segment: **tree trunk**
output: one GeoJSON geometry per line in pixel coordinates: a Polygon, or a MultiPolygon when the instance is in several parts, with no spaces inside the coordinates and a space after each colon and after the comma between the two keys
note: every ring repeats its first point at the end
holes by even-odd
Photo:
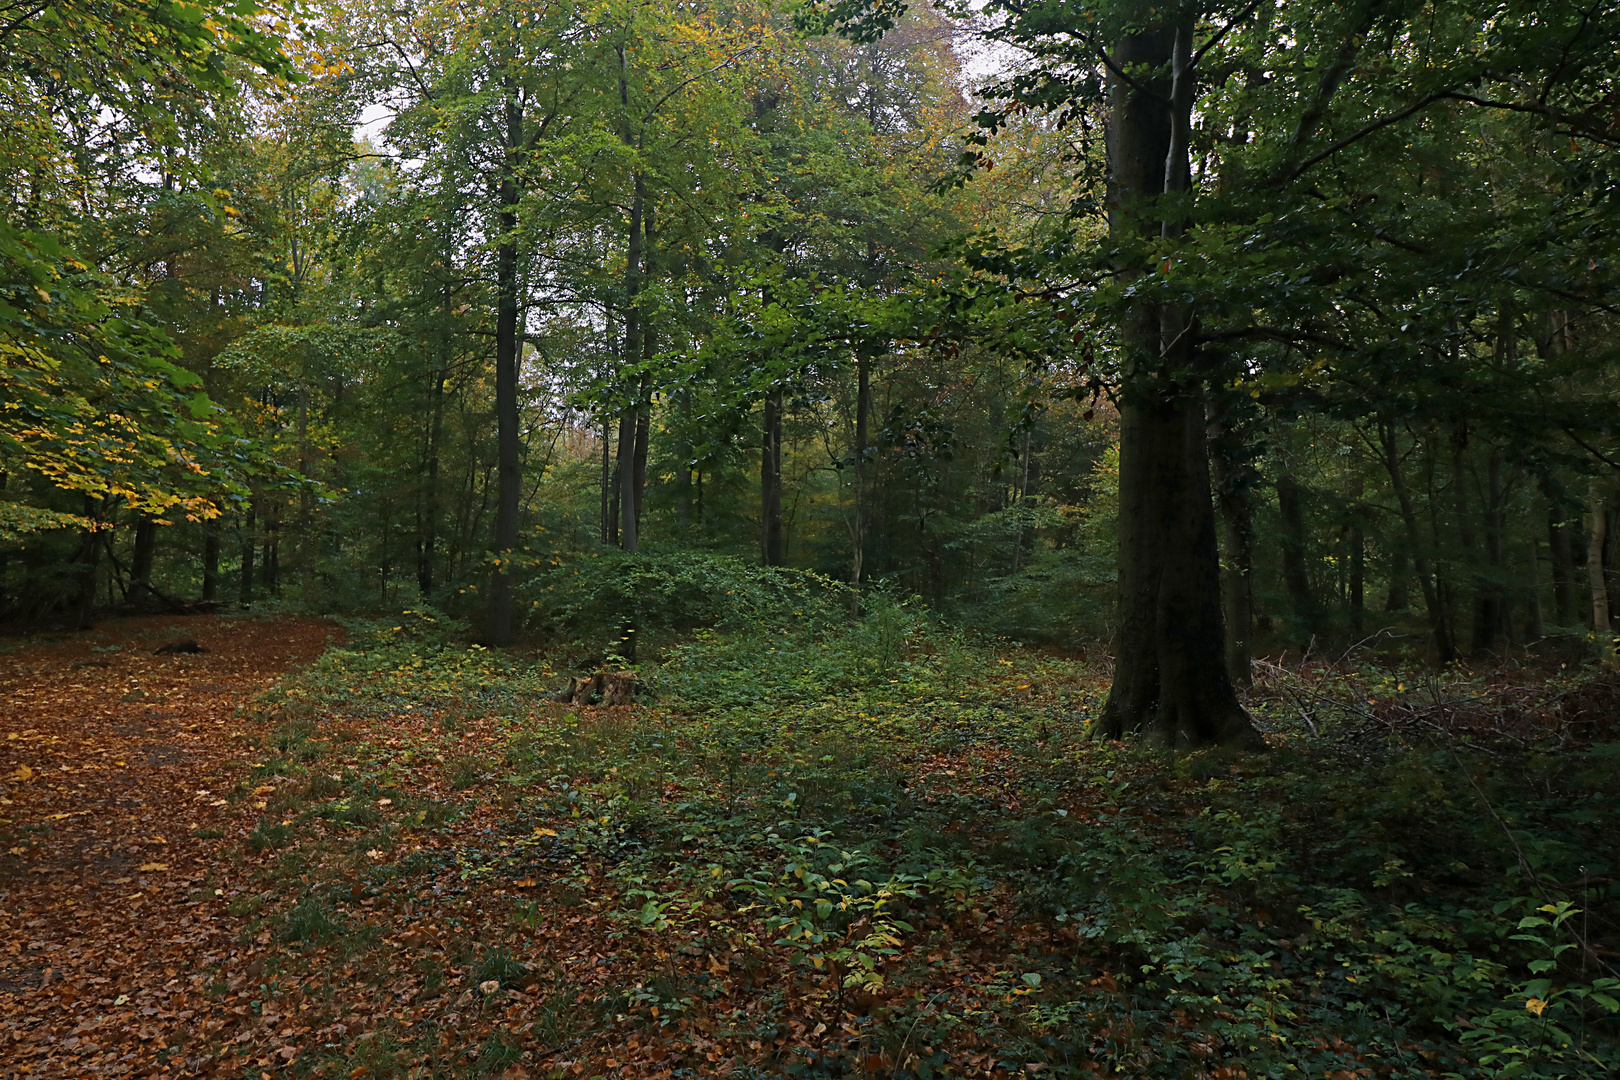
{"type": "Polygon", "coordinates": [[[614,544],[616,540],[613,517],[612,480],[612,429],[610,420],[604,417],[602,431],[602,451],[600,487],[600,540],[605,545],[614,544]]]}
{"type": "Polygon", "coordinates": [[[1563,628],[1576,625],[1576,571],[1574,527],[1567,519],[1567,513],[1554,501],[1548,505],[1548,533],[1549,551],[1552,568],[1555,623],[1563,628]]]}
{"type": "Polygon", "coordinates": [[[1253,604],[1252,575],[1254,535],[1253,530],[1252,469],[1245,458],[1239,458],[1233,443],[1235,436],[1228,424],[1213,424],[1211,459],[1219,515],[1222,558],[1222,596],[1227,642],[1226,657],[1228,675],[1236,685],[1252,686],[1252,652],[1253,604]]]}
{"type": "Polygon", "coordinates": [[[239,602],[245,606],[252,602],[255,569],[254,504],[250,501],[243,526],[239,584],[239,602]]]}
{"type": "Polygon", "coordinates": [[[1396,494],[1406,532],[1406,540],[1424,597],[1438,660],[1443,666],[1456,660],[1455,646],[1451,632],[1449,615],[1437,576],[1431,575],[1424,552],[1415,506],[1401,470],[1393,423],[1380,419],[1378,427],[1382,461],[1396,494]]]}
{"type": "Polygon", "coordinates": [[[856,363],[857,378],[854,447],[855,496],[851,570],[852,598],[852,616],[858,616],[860,612],[860,591],[864,576],[864,564],[867,516],[868,447],[871,404],[870,371],[870,355],[865,347],[857,350],[856,363]]]}
{"type": "Polygon", "coordinates": [[[1290,468],[1285,467],[1276,482],[1279,510],[1283,525],[1281,540],[1284,581],[1300,628],[1307,639],[1314,637],[1321,629],[1320,609],[1309,578],[1301,489],[1290,468]]]}
{"type": "Polygon", "coordinates": [[[310,485],[311,459],[308,436],[309,389],[307,380],[301,376],[298,388],[298,453],[300,478],[297,550],[299,582],[302,591],[308,593],[312,562],[311,553],[312,497],[310,485]]]}
{"type": "Polygon", "coordinates": [[[216,518],[204,523],[205,534],[204,538],[202,594],[201,598],[205,603],[214,601],[217,597],[219,578],[219,567],[220,545],[216,518]]]}
{"type": "Polygon", "coordinates": [[[765,397],[762,424],[761,480],[762,522],[762,565],[767,566],[781,566],[785,563],[782,525],[781,472],[782,392],[774,390],[765,397]]]}
{"type": "Polygon", "coordinates": [[[1391,554],[1391,558],[1387,590],[1384,608],[1385,613],[1398,613],[1407,611],[1410,605],[1408,584],[1409,564],[1408,551],[1403,547],[1397,545],[1391,554]]]}
{"type": "MultiPolygon", "coordinates": [[[[1114,682],[1094,734],[1110,738],[1137,737],[1181,748],[1217,742],[1262,750],[1266,745],[1238,701],[1227,671],[1202,384],[1192,368],[1195,327],[1191,313],[1143,299],[1134,301],[1122,328],[1127,364],[1121,387],[1121,416],[1118,599],[1114,682]]],[[[1130,81],[1111,73],[1108,138],[1110,234],[1130,247],[1144,234],[1180,235],[1178,222],[1160,222],[1151,201],[1165,192],[1186,193],[1190,186],[1187,135],[1191,106],[1190,19],[1127,36],[1114,50],[1117,68],[1137,72],[1130,81]]]]}
{"type": "MultiPolygon", "coordinates": [[[[640,378],[633,380],[635,401],[629,404],[620,417],[617,468],[619,495],[619,543],[623,550],[633,552],[639,549],[639,491],[636,475],[636,444],[642,409],[639,394],[640,378]]],[[[643,177],[637,173],[628,229],[624,288],[627,299],[621,356],[626,364],[633,364],[643,351],[642,314],[639,307],[645,190],[643,177]]]]}
{"type": "Polygon", "coordinates": [[[137,603],[151,591],[150,578],[155,556],[157,533],[157,522],[145,514],[140,514],[136,521],[134,550],[132,554],[128,597],[137,603]]]}
{"type": "Polygon", "coordinates": [[[448,370],[448,357],[441,355],[441,362],[432,383],[432,401],[424,484],[424,503],[421,542],[417,571],[419,592],[424,598],[431,594],[435,583],[436,546],[441,514],[439,483],[440,451],[442,437],[444,392],[448,370]]]}
{"type": "Polygon", "coordinates": [[[1476,601],[1472,651],[1477,656],[1483,657],[1495,651],[1497,640],[1509,623],[1505,579],[1506,575],[1501,508],[1503,494],[1500,475],[1502,459],[1494,453],[1488,457],[1486,486],[1483,496],[1483,530],[1485,565],[1476,577],[1476,601]]]}
{"type": "Polygon", "coordinates": [[[82,567],[79,595],[76,599],[74,616],[76,627],[81,630],[91,629],[99,567],[99,557],[102,540],[98,529],[97,510],[97,500],[90,496],[85,496],[84,516],[93,524],[83,533],[80,550],[73,561],[82,567]]]}
{"type": "Polygon", "coordinates": [[[1352,628],[1358,637],[1364,632],[1365,618],[1365,532],[1359,517],[1350,525],[1350,548],[1349,600],[1352,628]]]}
{"type": "Polygon", "coordinates": [[[1611,668],[1618,666],[1614,635],[1610,625],[1610,608],[1603,564],[1607,517],[1604,497],[1598,484],[1595,480],[1590,486],[1587,558],[1587,570],[1591,596],[1591,623],[1601,666],[1611,668]]]}
{"type": "Polygon", "coordinates": [[[271,499],[262,514],[264,538],[261,572],[261,583],[271,595],[279,595],[279,535],[281,519],[281,507],[277,500],[271,499]]]}
{"type": "Polygon", "coordinates": [[[510,79],[505,79],[503,153],[499,184],[500,209],[498,217],[501,233],[497,248],[496,391],[498,458],[498,495],[494,545],[496,562],[492,577],[483,637],[487,645],[500,646],[511,644],[513,631],[511,562],[517,551],[521,489],[520,433],[517,396],[519,349],[517,218],[517,156],[522,143],[523,115],[510,79]]]}
{"type": "Polygon", "coordinates": [[[1539,540],[1533,531],[1530,538],[1526,605],[1524,629],[1524,641],[1527,645],[1541,639],[1543,632],[1543,598],[1540,565],[1539,540]]]}

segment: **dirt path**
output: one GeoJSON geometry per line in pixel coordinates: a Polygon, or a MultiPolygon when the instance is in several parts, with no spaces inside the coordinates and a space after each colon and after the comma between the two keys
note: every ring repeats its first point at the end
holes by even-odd
{"type": "Polygon", "coordinates": [[[0,662],[0,1077],[187,1075],[184,1059],[171,1060],[173,1033],[206,1023],[200,971],[232,946],[241,921],[224,910],[232,864],[220,852],[227,844],[223,795],[248,774],[237,709],[284,671],[315,658],[342,630],[320,619],[158,618],[111,621],[91,632],[42,643],[13,643],[0,662]],[[158,646],[192,637],[208,651],[200,654],[153,655],[158,646]]]}

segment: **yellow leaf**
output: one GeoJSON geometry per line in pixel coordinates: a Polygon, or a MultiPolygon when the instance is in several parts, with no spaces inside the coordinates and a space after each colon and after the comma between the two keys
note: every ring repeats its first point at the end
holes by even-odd
{"type": "Polygon", "coordinates": [[[524,878],[513,883],[516,888],[529,888],[537,885],[536,879],[531,878],[524,878]]]}
{"type": "Polygon", "coordinates": [[[169,864],[154,862],[149,862],[139,866],[138,870],[142,872],[148,872],[165,871],[169,869],[169,864]]]}
{"type": "Polygon", "coordinates": [[[1543,1013],[1548,1004],[1545,1000],[1534,997],[1530,997],[1526,1002],[1526,1009],[1533,1014],[1539,1016],[1543,1013]]]}
{"type": "Polygon", "coordinates": [[[21,847],[13,847],[7,850],[10,855],[20,857],[26,855],[26,849],[21,847]]]}
{"type": "Polygon", "coordinates": [[[25,765],[20,765],[16,772],[10,775],[7,779],[15,780],[21,782],[31,780],[34,774],[32,769],[25,765]]]}
{"type": "Polygon", "coordinates": [[[542,837],[555,837],[558,835],[555,830],[547,828],[536,828],[534,831],[534,835],[542,837]]]}

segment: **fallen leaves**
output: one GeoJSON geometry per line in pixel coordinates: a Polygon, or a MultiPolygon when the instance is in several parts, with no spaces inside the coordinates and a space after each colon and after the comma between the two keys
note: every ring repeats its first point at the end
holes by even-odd
{"type": "MultiPolygon", "coordinates": [[[[0,879],[0,939],[28,943],[0,957],[0,1029],[10,1044],[0,1055],[10,1067],[29,1059],[36,1075],[154,1074],[165,1066],[174,1074],[205,1075],[213,1072],[179,1050],[205,1029],[235,1034],[241,1019],[205,992],[210,969],[249,960],[234,937],[244,919],[231,913],[230,898],[241,894],[238,847],[243,829],[226,797],[199,803],[208,793],[228,794],[248,775],[239,743],[232,745],[230,721],[237,702],[263,690],[291,664],[313,659],[337,631],[325,621],[162,617],[120,621],[66,640],[24,644],[0,671],[0,772],[9,819],[0,817],[0,852],[28,863],[0,879]],[[180,626],[210,643],[207,656],[154,659],[142,638],[168,640],[180,626]],[[144,684],[145,696],[123,701],[133,680],[144,684]],[[89,663],[88,650],[118,644],[89,663]],[[136,892],[130,873],[151,875],[136,892]],[[205,678],[207,695],[192,691],[205,678]]],[[[264,1049],[280,1065],[292,1059],[279,1049],[264,1049]]]]}

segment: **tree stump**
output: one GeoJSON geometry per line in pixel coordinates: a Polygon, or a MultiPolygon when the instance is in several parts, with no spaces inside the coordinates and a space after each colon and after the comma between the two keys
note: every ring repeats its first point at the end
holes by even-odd
{"type": "Polygon", "coordinates": [[[631,704],[641,686],[633,671],[599,672],[591,675],[572,678],[568,686],[556,694],[556,700],[562,703],[580,705],[622,706],[631,704]]]}

